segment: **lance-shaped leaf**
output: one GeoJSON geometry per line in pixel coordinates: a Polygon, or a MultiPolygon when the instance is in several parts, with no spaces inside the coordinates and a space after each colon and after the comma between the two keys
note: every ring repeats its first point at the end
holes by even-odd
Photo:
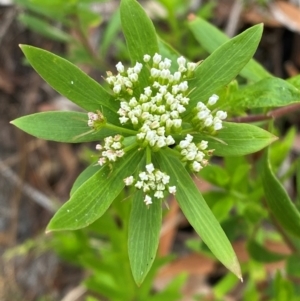
{"type": "MultiPolygon", "coordinates": [[[[197,40],[205,50],[211,53],[214,51],[220,46],[229,41],[229,37],[228,37],[221,31],[216,27],[205,20],[197,17],[189,22],[189,27],[197,40]]],[[[267,71],[258,63],[252,58],[240,72],[240,75],[247,79],[255,82],[267,77],[272,77],[272,75],[267,71]]]]}
{"type": "Polygon", "coordinates": [[[79,68],[68,61],[50,52],[32,46],[24,45],[20,45],[21,48],[29,62],[36,71],[48,84],[58,92],[79,106],[88,111],[93,111],[100,110],[111,123],[118,122],[118,116],[115,112],[119,109],[118,104],[114,99],[112,95],[108,92],[99,84],[82,71],[79,68]]]}
{"type": "Polygon", "coordinates": [[[139,163],[142,157],[143,153],[138,151],[132,151],[112,165],[108,164],[103,167],[77,189],[71,197],[56,213],[49,223],[46,231],[69,230],[73,230],[82,228],[87,226],[103,215],[113,201],[125,186],[123,179],[128,176],[133,174],[139,163]]]}
{"type": "Polygon", "coordinates": [[[134,279],[137,285],[141,285],[152,265],[155,258],[158,246],[162,217],[162,205],[160,200],[155,199],[153,203],[148,208],[143,201],[144,196],[142,191],[138,189],[133,196],[131,213],[129,223],[129,233],[128,248],[130,263],[134,279]]]}
{"type": "Polygon", "coordinates": [[[223,86],[227,84],[237,76],[241,70],[252,57],[254,55],[262,34],[263,25],[255,25],[234,38],[225,43],[216,50],[207,58],[203,61],[195,71],[195,78],[190,81],[189,88],[194,89],[190,94],[190,109],[195,106],[198,101],[205,100],[223,86]]]}
{"type": "Polygon", "coordinates": [[[162,151],[157,156],[160,168],[170,176],[170,185],[176,185],[177,189],[176,196],[175,196],[178,203],[184,214],[192,226],[212,252],[216,257],[219,260],[231,271],[239,278],[242,279],[239,262],[231,245],[223,230],[208,206],[203,197],[192,180],[190,176],[182,164],[177,157],[172,157],[162,151]]]}
{"type": "Polygon", "coordinates": [[[70,112],[63,111],[61,112],[46,112],[38,113],[21,117],[11,122],[13,124],[29,134],[41,139],[49,140],[59,142],[74,143],[94,141],[98,141],[103,138],[111,135],[115,135],[116,131],[104,128],[97,132],[93,131],[87,124],[88,118],[86,113],[70,112]]]}
{"type": "Polygon", "coordinates": [[[76,179],[71,189],[70,193],[71,197],[79,187],[83,184],[96,173],[98,172],[101,167],[99,166],[97,162],[95,162],[89,166],[82,171],[76,179]]]}
{"type": "Polygon", "coordinates": [[[137,61],[141,62],[145,54],[154,55],[158,50],[158,45],[156,33],[155,29],[152,22],[147,15],[139,3],[135,0],[122,0],[120,8],[122,28],[125,36],[128,49],[132,63],[137,61]]]}
{"type": "Polygon", "coordinates": [[[214,149],[214,155],[221,156],[241,156],[253,153],[258,151],[262,149],[270,144],[278,138],[270,133],[256,126],[248,124],[241,123],[237,123],[223,122],[223,128],[219,130],[216,136],[211,136],[200,134],[194,134],[194,142],[199,142],[202,140],[208,141],[209,149],[214,149]]]}
{"type": "Polygon", "coordinates": [[[160,38],[158,38],[159,52],[164,58],[169,58],[172,62],[172,64],[170,68],[170,71],[174,73],[175,72],[179,69],[178,68],[177,60],[181,55],[170,45],[166,42],[160,38]]]}
{"type": "Polygon", "coordinates": [[[300,90],[293,85],[284,80],[277,78],[273,77],[271,78],[267,78],[246,87],[238,90],[230,95],[230,105],[237,107],[244,108],[261,108],[278,107],[285,106],[291,104],[300,102],[300,90]]]}
{"type": "Polygon", "coordinates": [[[291,200],[286,191],[282,185],[272,172],[271,167],[268,156],[268,150],[264,156],[264,163],[262,175],[262,181],[266,199],[267,204],[271,212],[276,219],[284,229],[295,236],[300,237],[300,214],[296,207],[291,200]]]}
{"type": "MultiPolygon", "coordinates": [[[[121,0],[120,10],[122,27],[130,57],[133,64],[137,62],[142,62],[144,54],[148,54],[152,56],[159,51],[158,43],[156,34],[155,29],[152,22],[138,2],[135,0],[121,0]]],[[[149,70],[145,68],[143,68],[139,76],[140,92],[143,92],[142,88],[146,86],[148,82],[149,70]]]]}

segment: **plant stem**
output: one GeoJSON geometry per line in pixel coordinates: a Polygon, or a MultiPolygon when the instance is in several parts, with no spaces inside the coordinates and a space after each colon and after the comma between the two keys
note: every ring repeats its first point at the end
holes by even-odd
{"type": "Polygon", "coordinates": [[[146,151],[146,165],[151,163],[151,151],[150,147],[147,146],[146,151]]]}
{"type": "Polygon", "coordinates": [[[296,254],[296,253],[299,254],[299,250],[298,249],[294,244],[287,234],[286,234],[284,230],[274,217],[270,211],[270,216],[273,223],[276,228],[282,237],[286,244],[293,253],[296,254]]]}
{"type": "Polygon", "coordinates": [[[283,116],[295,111],[296,110],[300,109],[300,104],[293,104],[285,107],[280,108],[272,110],[266,114],[251,115],[247,116],[239,117],[235,117],[230,120],[232,122],[236,122],[243,123],[252,122],[263,121],[271,119],[275,119],[283,116]]]}
{"type": "Polygon", "coordinates": [[[136,135],[137,133],[137,131],[128,129],[126,128],[116,126],[112,124],[106,123],[104,127],[108,129],[110,129],[120,133],[123,133],[132,135],[136,135]]]}

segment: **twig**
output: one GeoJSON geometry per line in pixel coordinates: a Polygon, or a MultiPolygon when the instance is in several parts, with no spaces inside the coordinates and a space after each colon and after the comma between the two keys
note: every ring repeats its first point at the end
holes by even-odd
{"type": "Polygon", "coordinates": [[[20,187],[23,193],[29,197],[38,204],[44,208],[51,212],[56,212],[58,206],[51,200],[45,195],[34,188],[30,185],[26,183],[24,183],[20,177],[10,169],[10,167],[0,161],[0,172],[3,176],[5,178],[14,184],[20,187]]]}
{"type": "Polygon", "coordinates": [[[225,32],[229,37],[233,37],[237,31],[238,21],[239,23],[241,13],[243,8],[243,1],[241,0],[236,0],[234,3],[230,12],[229,18],[228,22],[226,26],[225,32]]]}
{"type": "Polygon", "coordinates": [[[229,121],[243,123],[252,122],[263,121],[271,119],[275,119],[283,116],[300,109],[300,104],[293,104],[288,106],[272,110],[266,114],[251,115],[247,116],[239,117],[235,117],[231,119],[229,121]]]}

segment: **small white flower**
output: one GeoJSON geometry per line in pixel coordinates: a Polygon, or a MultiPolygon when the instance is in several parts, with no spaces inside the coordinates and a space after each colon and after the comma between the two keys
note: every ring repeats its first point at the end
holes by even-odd
{"type": "Polygon", "coordinates": [[[186,61],[186,59],[182,56],[178,58],[177,61],[177,62],[179,66],[184,65],[185,65],[186,61]]]}
{"type": "Polygon", "coordinates": [[[216,116],[217,117],[222,120],[226,119],[227,117],[227,113],[223,111],[219,110],[221,111],[217,111],[216,116]]]}
{"type": "Polygon", "coordinates": [[[179,80],[180,82],[181,74],[181,73],[177,71],[177,72],[174,73],[174,80],[178,82],[179,80]]]}
{"type": "Polygon", "coordinates": [[[164,60],[165,68],[168,69],[172,66],[171,65],[172,61],[170,59],[166,58],[164,60]]]}
{"type": "Polygon", "coordinates": [[[138,80],[138,74],[134,73],[130,74],[128,76],[131,82],[137,82],[138,80]]]}
{"type": "Polygon", "coordinates": [[[182,91],[186,91],[188,88],[188,86],[187,81],[183,81],[185,82],[181,82],[178,87],[180,87],[178,88],[182,91]]]}
{"type": "Polygon", "coordinates": [[[194,71],[197,65],[197,63],[188,62],[187,65],[187,69],[190,71],[194,71]]]}
{"type": "Polygon", "coordinates": [[[152,173],[154,171],[154,167],[152,163],[149,164],[145,166],[145,167],[148,173],[152,173]]]}
{"type": "Polygon", "coordinates": [[[143,181],[147,181],[148,180],[148,176],[147,176],[146,172],[141,172],[139,175],[140,179],[143,181]]]}
{"type": "Polygon", "coordinates": [[[186,135],[185,140],[189,142],[190,144],[193,140],[193,136],[189,134],[187,134],[187,137],[186,135]]]}
{"type": "Polygon", "coordinates": [[[169,190],[168,188],[169,192],[170,193],[174,195],[176,194],[176,186],[169,186],[169,190]]]}
{"type": "Polygon", "coordinates": [[[138,72],[139,74],[143,66],[141,63],[137,62],[136,63],[136,64],[133,69],[134,69],[134,72],[138,74],[138,72]]]}
{"type": "Polygon", "coordinates": [[[161,180],[163,184],[167,185],[169,182],[170,178],[171,177],[163,173],[162,176],[161,180]]]}
{"type": "Polygon", "coordinates": [[[121,62],[117,62],[119,63],[116,65],[116,68],[119,73],[123,73],[124,71],[124,67],[122,63],[121,62]]]}
{"type": "Polygon", "coordinates": [[[129,118],[122,116],[124,117],[120,117],[119,120],[121,124],[125,124],[129,119],[129,118]]]}
{"type": "Polygon", "coordinates": [[[199,147],[201,150],[205,150],[208,146],[208,141],[202,140],[199,146],[199,147]]]}
{"type": "Polygon", "coordinates": [[[103,166],[106,162],[106,158],[102,157],[98,160],[98,164],[101,166],[103,166]]]}
{"type": "Polygon", "coordinates": [[[193,171],[198,172],[199,172],[202,167],[200,163],[196,161],[195,160],[192,164],[192,167],[193,171]]]}
{"type": "Polygon", "coordinates": [[[219,97],[218,95],[214,94],[209,98],[208,103],[208,105],[212,106],[213,105],[218,101],[219,97]]]}
{"type": "Polygon", "coordinates": [[[119,84],[115,85],[113,88],[113,92],[117,94],[119,94],[121,92],[122,86],[119,84]]]}
{"type": "Polygon", "coordinates": [[[159,68],[160,70],[164,70],[165,68],[165,64],[162,60],[159,64],[159,68]]]}
{"type": "Polygon", "coordinates": [[[149,62],[151,58],[151,56],[147,54],[145,54],[143,58],[144,62],[149,62]]]}
{"type": "Polygon", "coordinates": [[[146,205],[151,205],[152,203],[152,198],[150,196],[146,195],[144,201],[146,205]]]}
{"type": "Polygon", "coordinates": [[[156,53],[155,54],[153,57],[153,61],[155,64],[159,64],[162,58],[161,55],[160,55],[156,53]]]}
{"type": "Polygon", "coordinates": [[[163,199],[164,197],[164,195],[162,191],[157,191],[154,193],[154,197],[158,198],[159,199],[163,199]]]}
{"type": "Polygon", "coordinates": [[[150,73],[153,78],[155,78],[160,77],[161,73],[161,71],[155,68],[151,68],[150,73]]]}
{"type": "Polygon", "coordinates": [[[145,138],[146,134],[147,133],[141,132],[136,135],[138,140],[143,140],[145,138]]]}
{"type": "Polygon", "coordinates": [[[214,130],[217,130],[215,131],[222,129],[222,127],[223,127],[221,122],[217,123],[214,123],[214,130]]]}
{"type": "Polygon", "coordinates": [[[145,89],[144,87],[144,92],[146,96],[150,97],[152,93],[152,91],[150,87],[146,87],[145,89]]]}
{"type": "Polygon", "coordinates": [[[168,135],[165,142],[166,142],[167,145],[171,145],[175,144],[175,141],[171,135],[168,135]]]}
{"type": "Polygon", "coordinates": [[[130,176],[124,179],[123,180],[126,186],[129,186],[133,184],[134,180],[133,176],[130,176]]]}
{"type": "Polygon", "coordinates": [[[207,128],[208,127],[212,125],[213,123],[213,119],[211,115],[210,115],[205,119],[204,124],[207,128]]]}

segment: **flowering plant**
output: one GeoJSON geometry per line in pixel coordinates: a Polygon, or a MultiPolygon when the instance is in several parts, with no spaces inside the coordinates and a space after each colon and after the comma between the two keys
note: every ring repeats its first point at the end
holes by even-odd
{"type": "Polygon", "coordinates": [[[187,219],[216,257],[230,270],[241,279],[241,273],[239,264],[231,244],[194,183],[192,176],[209,164],[209,159],[212,155],[223,156],[241,156],[261,150],[277,138],[272,134],[258,127],[248,124],[225,122],[226,117],[231,115],[240,100],[237,93],[234,99],[226,95],[231,82],[240,72],[253,71],[253,63],[246,66],[257,48],[262,32],[262,25],[254,26],[221,46],[202,62],[193,63],[181,56],[157,37],[153,25],[139,4],[134,0],[121,0],[121,18],[123,30],[132,62],[132,66],[126,69],[120,61],[116,66],[117,74],[109,71],[105,80],[112,90],[108,90],[97,83],[69,62],[49,52],[30,46],[22,45],[22,49],[29,62],[44,79],[56,90],[84,109],[87,112],[45,112],[22,117],[11,123],[36,137],[61,142],[76,143],[94,141],[103,141],[95,146],[99,155],[96,163],[87,168],[78,178],[71,191],[71,198],[56,213],[48,225],[47,231],[70,230],[83,228],[97,220],[124,189],[128,192],[128,206],[132,206],[128,229],[128,249],[130,262],[134,278],[137,284],[141,284],[149,271],[156,254],[162,217],[163,203],[167,206],[169,193],[174,195],[187,219]]]}

